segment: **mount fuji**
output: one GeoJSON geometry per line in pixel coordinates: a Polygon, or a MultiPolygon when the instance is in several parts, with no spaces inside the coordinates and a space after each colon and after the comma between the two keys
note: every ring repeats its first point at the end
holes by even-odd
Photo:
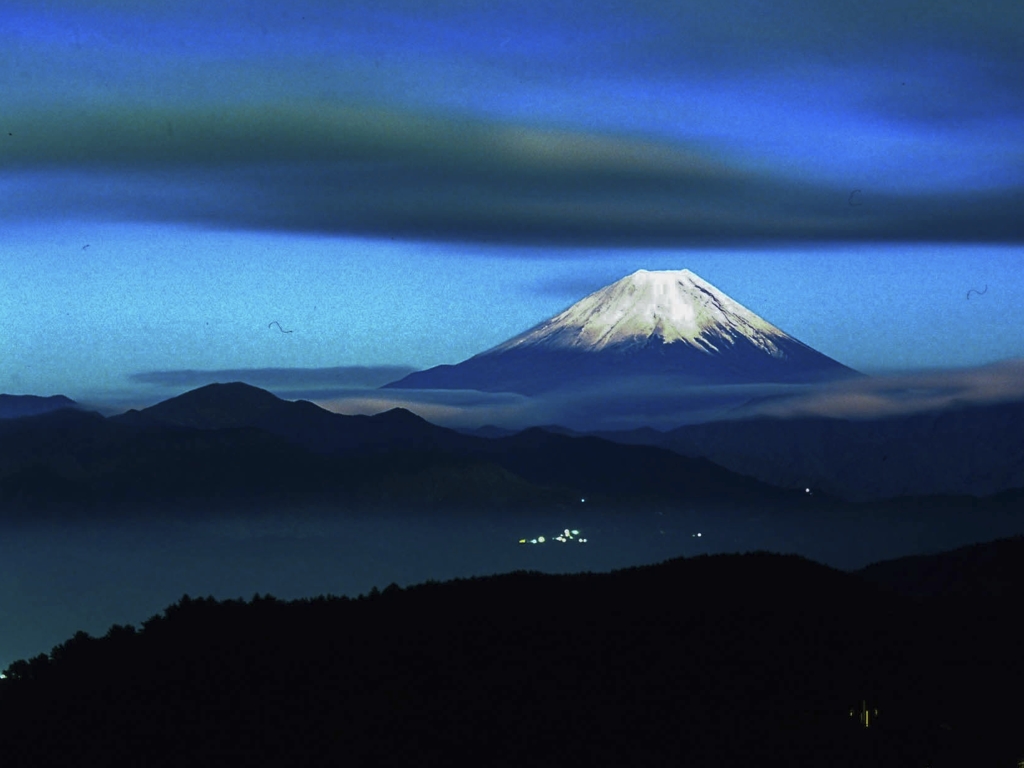
{"type": "Polygon", "coordinates": [[[855,371],[805,345],[747,309],[687,269],[676,271],[640,270],[585,297],[560,314],[501,344],[456,365],[443,365],[409,375],[384,387],[419,389],[465,389],[533,395],[629,377],[666,377],[681,385],[773,383],[809,383],[859,376],[855,371]]]}

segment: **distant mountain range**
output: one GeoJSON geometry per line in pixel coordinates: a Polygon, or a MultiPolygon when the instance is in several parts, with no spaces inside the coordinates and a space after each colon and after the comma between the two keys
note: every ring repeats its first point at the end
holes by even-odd
{"type": "Polygon", "coordinates": [[[25,416],[35,415],[65,408],[77,408],[78,404],[65,396],[59,395],[45,397],[33,395],[18,395],[0,394],[0,419],[19,418],[25,416]]]}
{"type": "Polygon", "coordinates": [[[576,438],[535,429],[497,439],[469,436],[438,427],[400,408],[370,417],[336,415],[307,402],[288,402],[251,385],[212,384],[144,409],[106,418],[94,413],[68,409],[0,422],[0,498],[11,504],[74,504],[179,499],[233,500],[314,497],[354,506],[397,505],[431,507],[528,507],[590,503],[762,502],[767,504],[800,502],[801,494],[733,473],[705,459],[684,457],[660,447],[622,445],[593,437],[576,438]]]}
{"type": "Polygon", "coordinates": [[[929,494],[949,494],[983,496],[1024,487],[1024,400],[999,403],[968,405],[920,413],[871,419],[844,419],[820,417],[758,418],[726,420],[689,425],[663,433],[652,429],[598,433],[605,438],[629,444],[659,445],[687,456],[701,456],[741,474],[794,488],[810,486],[846,500],[861,501],[929,494]]]}
{"type": "Polygon", "coordinates": [[[861,502],[907,497],[991,496],[1024,490],[1024,403],[1007,403],[871,421],[849,421],[823,418],[753,419],[691,425],[665,433],[651,429],[583,435],[558,427],[511,432],[491,428],[462,433],[434,425],[402,408],[371,416],[341,416],[304,401],[289,402],[248,384],[211,384],[147,408],[109,417],[71,407],[0,421],[0,500],[68,503],[139,499],[320,496],[348,504],[541,506],[578,503],[581,497],[593,502],[671,504],[713,500],[724,503],[807,504],[805,489],[812,489],[816,505],[832,499],[861,502]]]}
{"type": "Polygon", "coordinates": [[[505,342],[456,365],[443,365],[408,375],[385,388],[459,389],[532,395],[636,377],[669,377],[680,384],[743,384],[769,382],[815,382],[860,376],[855,371],[818,352],[775,327],[688,270],[655,272],[640,270],[582,299],[564,312],[505,342]]]}

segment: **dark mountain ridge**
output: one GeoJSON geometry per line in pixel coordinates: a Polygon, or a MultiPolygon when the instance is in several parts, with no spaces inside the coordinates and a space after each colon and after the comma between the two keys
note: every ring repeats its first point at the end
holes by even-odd
{"type": "Polygon", "coordinates": [[[874,563],[853,573],[869,582],[886,587],[902,595],[948,600],[953,599],[968,601],[1010,600],[1024,597],[1024,535],[968,546],[937,554],[912,556],[874,563]]]}
{"type": "Polygon", "coordinates": [[[337,454],[399,447],[438,450],[463,449],[469,445],[460,434],[432,424],[405,409],[397,408],[372,416],[335,414],[307,401],[286,401],[264,390],[239,382],[203,386],[140,411],[133,410],[110,418],[114,422],[138,426],[173,426],[209,430],[243,426],[255,428],[274,434],[315,453],[337,454]]]}
{"type": "Polygon", "coordinates": [[[114,625],[103,639],[79,633],[47,654],[12,664],[0,684],[0,719],[5,724],[4,766],[54,765],[74,753],[76,765],[183,765],[215,759],[218,765],[433,764],[487,766],[735,766],[751,764],[958,768],[1012,765],[1020,756],[1019,723],[1024,709],[1015,695],[1024,681],[1015,635],[1019,591],[975,610],[969,604],[906,598],[861,579],[800,558],[761,553],[680,559],[611,573],[553,576],[527,572],[373,591],[357,599],[323,597],[285,603],[259,594],[251,602],[184,598],[136,628],[114,625]],[[867,729],[858,718],[863,703],[873,716],[867,729]]]}
{"type": "Polygon", "coordinates": [[[854,502],[928,494],[988,495],[1015,488],[1024,488],[1024,400],[998,403],[967,405],[934,411],[874,419],[844,419],[821,417],[757,418],[717,421],[685,426],[662,434],[649,429],[622,433],[600,432],[601,437],[631,444],[654,444],[691,457],[701,456],[738,473],[792,488],[809,486],[854,502]]]}
{"type": "Polygon", "coordinates": [[[0,419],[11,419],[40,414],[60,409],[71,408],[78,408],[78,403],[63,395],[57,395],[45,397],[34,395],[18,395],[0,394],[0,419]]]}
{"type": "Polygon", "coordinates": [[[495,440],[469,436],[436,426],[400,408],[371,417],[336,415],[307,402],[287,402],[247,384],[209,385],[146,409],[105,419],[97,414],[54,413],[0,426],[0,497],[12,504],[129,502],[178,498],[217,500],[278,497],[311,498],[345,505],[406,504],[413,506],[513,504],[534,505],[571,504],[583,496],[595,503],[635,502],[647,499],[674,505],[696,500],[785,502],[800,498],[798,494],[733,474],[702,459],[688,459],[661,448],[624,446],[591,437],[572,437],[533,430],[495,440]]]}

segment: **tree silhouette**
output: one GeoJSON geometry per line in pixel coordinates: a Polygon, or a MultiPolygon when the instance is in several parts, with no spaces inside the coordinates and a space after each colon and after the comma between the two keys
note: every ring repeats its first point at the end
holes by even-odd
{"type": "Polygon", "coordinates": [[[0,759],[4,768],[44,765],[169,766],[215,762],[223,766],[314,764],[403,765],[413,753],[421,763],[503,768],[515,765],[823,765],[853,767],[998,765],[1018,757],[1019,710],[1005,704],[1024,682],[1013,634],[1016,602],[995,608],[907,598],[800,558],[756,554],[692,558],[604,574],[551,575],[523,572],[399,588],[395,582],[358,600],[322,596],[289,602],[256,593],[250,601],[184,597],[136,629],[114,624],[101,639],[80,631],[49,654],[11,663],[0,686],[0,759]],[[867,729],[850,727],[849,703],[863,698],[886,713],[867,729]],[[951,701],[972,701],[951,729],[942,730],[951,701]]]}

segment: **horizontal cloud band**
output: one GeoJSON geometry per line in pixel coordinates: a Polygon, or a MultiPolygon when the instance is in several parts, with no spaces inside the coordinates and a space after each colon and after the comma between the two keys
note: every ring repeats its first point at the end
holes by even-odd
{"type": "Polygon", "coordinates": [[[127,221],[181,222],[248,229],[512,243],[716,245],[770,241],[909,241],[1024,242],[1024,186],[978,192],[914,194],[798,181],[763,168],[746,167],[705,147],[632,136],[551,130],[375,109],[339,108],[305,104],[225,109],[218,111],[144,109],[71,114],[23,114],[15,119],[4,146],[4,219],[84,215],[127,221]]]}

